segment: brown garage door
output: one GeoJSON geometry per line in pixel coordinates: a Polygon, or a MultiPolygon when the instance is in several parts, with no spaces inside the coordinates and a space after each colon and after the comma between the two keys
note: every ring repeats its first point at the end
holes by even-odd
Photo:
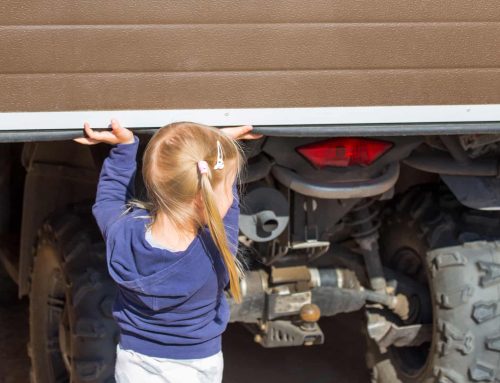
{"type": "Polygon", "coordinates": [[[236,108],[336,106],[459,104],[500,104],[500,3],[496,0],[347,0],[325,1],[281,0],[214,1],[172,0],[113,1],[85,0],[70,3],[59,0],[3,0],[0,4],[0,112],[133,109],[236,108]]]}

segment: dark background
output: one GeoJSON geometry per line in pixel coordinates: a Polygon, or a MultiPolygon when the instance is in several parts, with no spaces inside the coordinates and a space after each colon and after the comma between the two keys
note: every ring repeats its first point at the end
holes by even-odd
{"type": "MultiPolygon", "coordinates": [[[[290,348],[266,349],[254,343],[251,334],[240,325],[231,323],[223,338],[224,366],[224,383],[329,383],[366,383],[370,381],[364,362],[365,344],[361,332],[362,312],[320,319],[320,324],[326,336],[325,344],[320,346],[290,348]]],[[[27,355],[28,327],[28,300],[22,300],[8,307],[0,307],[0,383],[29,383],[29,361],[27,355]]]]}

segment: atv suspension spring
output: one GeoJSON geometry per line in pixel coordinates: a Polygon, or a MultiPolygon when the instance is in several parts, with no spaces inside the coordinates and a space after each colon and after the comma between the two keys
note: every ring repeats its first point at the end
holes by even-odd
{"type": "Polygon", "coordinates": [[[371,288],[375,291],[386,294],[386,281],[383,273],[383,269],[379,252],[378,244],[380,221],[378,217],[381,210],[375,205],[376,199],[364,199],[353,208],[346,223],[352,227],[352,236],[360,248],[365,264],[370,281],[371,288]]]}
{"type": "Polygon", "coordinates": [[[380,210],[375,204],[376,200],[367,198],[363,200],[359,203],[351,210],[347,224],[352,227],[352,237],[357,240],[370,237],[375,234],[378,238],[378,230],[380,226],[380,221],[378,218],[380,210]]]}

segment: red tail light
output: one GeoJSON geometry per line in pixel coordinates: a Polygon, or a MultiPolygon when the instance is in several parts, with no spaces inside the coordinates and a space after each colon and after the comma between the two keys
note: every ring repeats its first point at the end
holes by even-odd
{"type": "Polygon", "coordinates": [[[345,167],[356,165],[366,166],[371,164],[392,147],[392,143],[378,140],[359,138],[335,138],[306,145],[295,149],[311,162],[316,168],[322,168],[326,166],[345,167]]]}

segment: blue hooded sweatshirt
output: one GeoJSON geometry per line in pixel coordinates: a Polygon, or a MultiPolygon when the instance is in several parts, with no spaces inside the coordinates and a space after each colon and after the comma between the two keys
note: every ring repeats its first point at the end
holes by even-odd
{"type": "MultiPolygon", "coordinates": [[[[152,246],[146,239],[146,226],[150,221],[149,212],[143,209],[135,208],[125,213],[125,204],[134,194],[134,179],[136,171],[136,156],[139,143],[138,137],[134,135],[134,144],[114,144],[103,164],[97,189],[96,202],[91,209],[106,242],[108,271],[119,287],[113,307],[113,315],[120,328],[120,346],[149,356],[178,359],[190,359],[207,357],[221,351],[221,335],[228,323],[230,312],[224,291],[229,281],[227,269],[207,227],[200,228],[195,238],[184,251],[174,251],[152,246]]],[[[223,219],[231,252],[235,255],[238,244],[239,201],[235,183],[233,187],[234,201],[223,219]]]]}

